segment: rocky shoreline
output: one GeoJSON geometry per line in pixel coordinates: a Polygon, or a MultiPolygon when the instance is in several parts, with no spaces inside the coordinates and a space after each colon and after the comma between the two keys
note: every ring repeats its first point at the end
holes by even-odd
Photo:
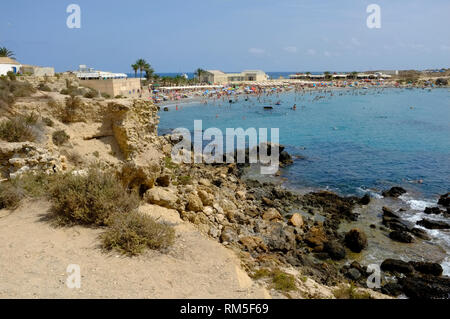
{"type": "MultiPolygon", "coordinates": [[[[55,92],[37,92],[33,95],[20,99],[14,105],[14,110],[1,115],[6,118],[36,112],[41,119],[51,119],[52,125],[33,124],[33,129],[40,132],[40,138],[32,142],[0,142],[1,171],[5,182],[27,173],[44,171],[48,174],[67,172],[82,174],[92,163],[114,171],[125,188],[138,194],[143,202],[176,210],[182,219],[195,225],[201,232],[235,252],[241,259],[242,265],[249,275],[263,284],[268,276],[278,276],[281,270],[294,272],[307,283],[309,278],[320,285],[331,287],[350,283],[366,291],[368,297],[381,298],[402,295],[412,298],[448,298],[450,291],[450,279],[442,275],[441,265],[415,260],[408,262],[385,260],[381,266],[381,287],[367,291],[367,279],[371,273],[353,257],[372,244],[363,230],[355,228],[345,232],[340,231],[341,223],[359,220],[355,208],[368,205],[372,199],[367,195],[363,197],[342,197],[327,191],[319,191],[303,194],[292,192],[275,183],[263,182],[245,178],[246,166],[233,164],[176,164],[171,159],[171,150],[176,141],[171,135],[157,136],[158,116],[156,106],[147,101],[136,99],[116,99],[67,97],[55,92]],[[51,135],[63,129],[71,140],[65,144],[57,144],[51,135]]],[[[395,212],[385,207],[381,221],[392,239],[406,243],[426,239],[426,234],[419,228],[405,224],[395,212]]],[[[299,292],[284,292],[283,297],[312,298],[325,298],[331,295],[318,292],[315,286],[299,292]]],[[[73,79],[41,79],[51,88],[72,88],[78,86],[73,79]]],[[[431,208],[426,211],[432,214],[449,214],[449,194],[445,194],[439,202],[441,208],[431,208]]],[[[418,224],[426,227],[444,229],[447,224],[425,219],[418,224]]],[[[285,167],[294,160],[281,148],[280,161],[285,167]]],[[[394,188],[385,192],[386,196],[398,196],[405,190],[394,188]]],[[[288,275],[281,273],[282,279],[288,275]]]]}

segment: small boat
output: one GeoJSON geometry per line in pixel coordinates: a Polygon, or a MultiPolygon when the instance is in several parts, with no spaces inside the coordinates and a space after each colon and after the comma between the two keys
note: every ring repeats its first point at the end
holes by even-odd
{"type": "Polygon", "coordinates": [[[273,109],[273,107],[271,106],[264,106],[264,109],[269,110],[269,109],[273,109]]]}

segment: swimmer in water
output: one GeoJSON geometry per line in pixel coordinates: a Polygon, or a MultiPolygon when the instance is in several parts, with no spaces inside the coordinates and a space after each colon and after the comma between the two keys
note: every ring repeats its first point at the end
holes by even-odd
{"type": "Polygon", "coordinates": [[[294,107],[293,105],[292,110],[296,110],[296,104],[294,104],[294,107]]]}

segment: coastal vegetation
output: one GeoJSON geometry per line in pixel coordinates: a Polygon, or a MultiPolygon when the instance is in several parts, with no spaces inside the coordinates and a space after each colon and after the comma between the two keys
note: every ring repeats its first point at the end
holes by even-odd
{"type": "Polygon", "coordinates": [[[158,222],[152,217],[135,212],[131,212],[127,214],[116,214],[113,218],[109,229],[101,235],[102,246],[106,250],[116,250],[126,255],[133,256],[140,254],[147,248],[157,250],[165,249],[174,243],[175,233],[173,227],[167,224],[158,222]]]}
{"type": "Polygon", "coordinates": [[[75,224],[103,226],[112,224],[112,216],[116,214],[126,214],[136,209],[139,203],[139,199],[135,194],[127,192],[121,185],[119,181],[110,173],[102,171],[94,167],[90,167],[87,172],[76,174],[63,174],[55,181],[50,189],[50,199],[53,205],[52,210],[53,215],[58,224],[63,225],[71,225],[75,224]]]}
{"type": "Polygon", "coordinates": [[[20,115],[4,120],[0,124],[0,139],[10,142],[17,142],[34,141],[36,138],[36,128],[37,120],[34,114],[29,115],[25,116],[20,115]]]}
{"type": "Polygon", "coordinates": [[[60,146],[64,144],[69,140],[70,136],[63,130],[58,130],[52,133],[52,139],[54,144],[60,146]]]}
{"type": "Polygon", "coordinates": [[[12,209],[10,210],[16,209],[19,205],[24,196],[24,194],[21,190],[10,183],[0,183],[0,209],[6,208],[7,209],[12,209]]]}
{"type": "Polygon", "coordinates": [[[13,51],[10,50],[5,47],[0,47],[0,57],[5,57],[14,58],[15,55],[13,51]]]}

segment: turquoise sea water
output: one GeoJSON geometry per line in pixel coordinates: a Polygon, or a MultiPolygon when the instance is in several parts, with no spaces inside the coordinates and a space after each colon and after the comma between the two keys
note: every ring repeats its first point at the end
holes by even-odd
{"type": "Polygon", "coordinates": [[[193,130],[194,120],[203,120],[203,128],[216,127],[222,129],[224,133],[226,128],[280,128],[280,141],[292,155],[302,155],[306,159],[297,159],[292,166],[284,170],[284,176],[288,178],[290,187],[299,187],[328,188],[345,195],[350,194],[360,195],[368,190],[376,193],[395,185],[403,186],[414,198],[434,200],[440,195],[450,191],[450,91],[446,89],[435,89],[431,91],[419,89],[379,89],[357,90],[352,89],[329,92],[296,93],[292,91],[258,99],[252,95],[247,102],[241,94],[237,103],[229,105],[227,101],[209,101],[208,105],[197,103],[189,104],[176,111],[174,105],[169,107],[169,112],[160,112],[160,134],[181,126],[193,130]],[[275,105],[273,110],[264,110],[263,105],[275,105]],[[290,109],[294,103],[298,105],[296,112],[290,109]],[[282,102],[279,107],[274,104],[278,99],[282,102]]]}

